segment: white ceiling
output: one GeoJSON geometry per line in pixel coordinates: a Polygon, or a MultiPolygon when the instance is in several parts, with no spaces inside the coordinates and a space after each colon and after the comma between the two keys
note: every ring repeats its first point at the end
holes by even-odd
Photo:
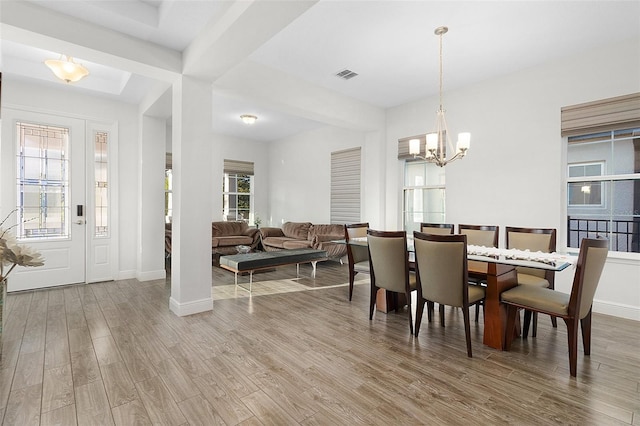
{"type": "MultiPolygon", "coordinates": [[[[439,25],[448,25],[449,33],[444,36],[444,90],[451,90],[608,44],[640,37],[640,1],[352,1],[326,0],[317,2],[257,0],[255,5],[250,1],[147,0],[66,1],[33,0],[2,0],[0,7],[9,13],[7,18],[0,17],[3,24],[1,65],[4,75],[29,79],[36,84],[50,84],[138,104],[159,82],[148,73],[130,69],[111,52],[96,56],[95,51],[112,49],[98,40],[90,47],[93,26],[97,25],[125,35],[134,47],[141,40],[146,43],[153,58],[155,50],[184,59],[206,41],[214,47],[203,54],[209,61],[201,67],[211,80],[214,88],[213,127],[218,132],[248,139],[270,141],[323,125],[321,114],[300,113],[294,108],[279,108],[282,100],[248,92],[241,79],[232,78],[243,69],[271,69],[280,76],[281,84],[305,84],[331,94],[379,108],[387,108],[435,94],[438,89],[438,38],[432,33],[439,25]],[[45,9],[51,22],[61,19],[66,15],[93,25],[75,25],[73,35],[81,41],[76,54],[92,75],[74,85],[59,84],[42,63],[45,59],[71,53],[46,48],[60,45],[50,39],[53,33],[65,35],[63,30],[42,25],[46,39],[33,37],[34,28],[15,31],[22,23],[9,4],[18,2],[30,15],[45,9]],[[252,113],[260,118],[251,128],[239,122],[239,114],[252,113]],[[347,81],[334,76],[345,67],[360,75],[347,81]]],[[[169,116],[169,111],[159,108],[158,116],[169,116]]]]}

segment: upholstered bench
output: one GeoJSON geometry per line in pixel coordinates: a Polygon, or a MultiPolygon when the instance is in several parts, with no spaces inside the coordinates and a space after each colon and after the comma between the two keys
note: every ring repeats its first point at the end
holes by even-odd
{"type": "Polygon", "coordinates": [[[296,271],[299,276],[299,263],[311,263],[313,268],[312,276],[315,278],[317,261],[322,261],[327,259],[327,251],[306,248],[304,249],[296,249],[267,252],[258,252],[252,253],[221,256],[219,264],[221,268],[234,272],[235,276],[235,285],[238,286],[237,277],[239,272],[249,272],[250,276],[249,291],[251,291],[253,272],[278,266],[296,264],[296,271]]]}

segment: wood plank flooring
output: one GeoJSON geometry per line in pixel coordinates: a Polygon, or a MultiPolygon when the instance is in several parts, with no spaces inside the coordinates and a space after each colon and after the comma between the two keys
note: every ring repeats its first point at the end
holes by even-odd
{"type": "MultiPolygon", "coordinates": [[[[170,282],[162,281],[142,282],[127,280],[11,294],[7,298],[8,319],[0,371],[0,418],[3,425],[132,425],[136,424],[201,425],[512,424],[640,425],[640,323],[597,314],[593,318],[592,356],[585,357],[579,348],[577,380],[569,375],[565,324],[553,329],[547,316],[539,318],[538,337],[515,341],[512,352],[501,352],[482,346],[482,314],[479,324],[472,323],[473,359],[466,356],[461,310],[447,309],[444,329],[437,318],[431,324],[424,322],[418,339],[409,335],[406,312],[384,314],[377,311],[372,322],[368,320],[369,293],[366,276],[355,289],[352,303],[347,300],[347,282],[346,266],[326,261],[312,280],[309,267],[301,266],[301,281],[314,290],[216,300],[212,312],[180,318],[169,311],[170,282]]],[[[295,266],[255,276],[256,281],[287,280],[295,276],[295,266]]],[[[233,274],[212,268],[214,286],[233,283],[233,274]]]]}

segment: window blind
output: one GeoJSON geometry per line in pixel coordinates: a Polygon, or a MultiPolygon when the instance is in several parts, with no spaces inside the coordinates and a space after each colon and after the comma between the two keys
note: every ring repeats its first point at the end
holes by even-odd
{"type": "Polygon", "coordinates": [[[361,147],[334,152],[331,153],[331,205],[330,220],[332,224],[360,223],[361,189],[361,147]]]}
{"type": "Polygon", "coordinates": [[[240,161],[236,160],[232,160],[224,159],[224,173],[254,175],[254,163],[252,162],[240,161]]]}
{"type": "Polygon", "coordinates": [[[562,136],[574,136],[629,128],[640,127],[640,93],[625,95],[561,108],[561,132],[562,136]]]}

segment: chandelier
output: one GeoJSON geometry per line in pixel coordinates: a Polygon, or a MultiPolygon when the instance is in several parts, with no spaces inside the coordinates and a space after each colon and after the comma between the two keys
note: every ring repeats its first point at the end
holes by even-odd
{"type": "Polygon", "coordinates": [[[67,83],[77,82],[89,74],[89,71],[82,65],[75,62],[71,56],[61,55],[59,59],[49,59],[44,62],[52,71],[55,75],[57,77],[67,83]]]}
{"type": "Polygon", "coordinates": [[[445,111],[443,107],[443,72],[442,49],[442,36],[448,32],[448,27],[442,26],[435,29],[434,34],[439,36],[439,73],[440,77],[439,82],[439,107],[436,118],[436,131],[426,135],[426,154],[424,157],[420,155],[420,139],[411,139],[409,142],[409,153],[415,158],[419,158],[434,163],[438,166],[443,167],[449,163],[465,156],[469,148],[470,142],[470,133],[459,133],[454,157],[447,159],[447,149],[454,153],[453,143],[452,145],[445,117],[445,111]]]}

